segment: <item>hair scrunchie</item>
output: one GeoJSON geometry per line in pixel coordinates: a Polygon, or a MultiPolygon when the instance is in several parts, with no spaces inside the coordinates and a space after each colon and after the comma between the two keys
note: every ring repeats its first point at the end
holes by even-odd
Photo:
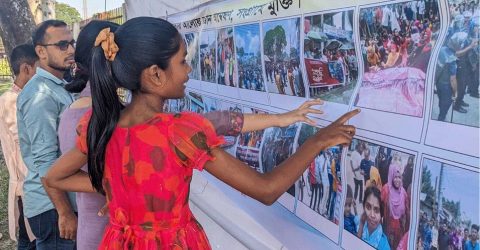
{"type": "Polygon", "coordinates": [[[114,39],[114,33],[110,32],[110,28],[106,28],[102,30],[101,30],[97,37],[95,41],[94,46],[99,46],[100,44],[102,48],[103,48],[106,59],[110,61],[111,62],[114,60],[116,55],[119,50],[119,48],[115,42],[114,39]]]}

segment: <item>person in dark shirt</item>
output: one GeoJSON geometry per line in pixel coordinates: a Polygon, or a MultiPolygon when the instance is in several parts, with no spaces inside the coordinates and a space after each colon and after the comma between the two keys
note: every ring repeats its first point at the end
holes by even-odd
{"type": "Polygon", "coordinates": [[[370,179],[370,168],[375,165],[374,164],[369,158],[370,154],[370,151],[367,147],[364,151],[364,159],[361,160],[360,167],[361,171],[364,177],[364,185],[366,185],[366,181],[370,179]]]}

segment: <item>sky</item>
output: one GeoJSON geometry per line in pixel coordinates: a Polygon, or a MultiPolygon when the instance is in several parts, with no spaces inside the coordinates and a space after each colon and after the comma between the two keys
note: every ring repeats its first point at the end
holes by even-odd
{"type": "MultiPolygon", "coordinates": [[[[120,7],[126,1],[122,0],[88,0],[86,1],[87,5],[87,11],[88,17],[91,17],[94,13],[104,12],[105,8],[105,1],[106,3],[106,9],[109,10],[120,7]]],[[[57,0],[57,2],[65,3],[77,9],[83,19],[83,0],[57,0]]]]}
{"type": "MultiPolygon", "coordinates": [[[[479,201],[478,193],[479,187],[479,175],[475,172],[445,164],[444,172],[443,189],[443,196],[448,199],[461,202],[461,211],[465,213],[468,217],[472,219],[472,223],[478,224],[480,222],[479,201]]],[[[435,184],[435,178],[439,176],[441,163],[426,158],[424,162],[424,167],[427,167],[430,171],[432,175],[431,179],[433,187],[435,184]]]]}

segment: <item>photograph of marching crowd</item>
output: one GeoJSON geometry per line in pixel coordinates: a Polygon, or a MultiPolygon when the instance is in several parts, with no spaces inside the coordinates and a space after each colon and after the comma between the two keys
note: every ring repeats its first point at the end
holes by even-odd
{"type": "Polygon", "coordinates": [[[218,84],[234,87],[238,86],[237,85],[237,66],[235,58],[234,47],[233,29],[234,28],[230,27],[219,29],[218,34],[217,46],[218,60],[217,70],[218,80],[218,84]]]}
{"type": "MultiPolygon", "coordinates": [[[[240,134],[236,150],[236,157],[240,160],[244,162],[252,168],[259,172],[262,172],[260,165],[260,151],[261,141],[263,137],[264,130],[257,130],[259,131],[254,131],[240,134]]],[[[245,108],[245,113],[258,114],[265,114],[268,112],[263,111],[253,108],[245,108]]]]}
{"type": "MultiPolygon", "coordinates": [[[[265,130],[263,136],[263,140],[261,148],[261,163],[260,167],[263,173],[267,173],[273,170],[274,167],[278,165],[285,160],[293,153],[294,147],[294,141],[298,127],[297,123],[284,128],[276,127],[271,127],[265,130]]],[[[295,185],[291,185],[293,186],[286,191],[293,196],[295,196],[295,185]]]]}
{"type": "Polygon", "coordinates": [[[339,103],[348,104],[351,97],[358,78],[358,65],[357,58],[353,42],[353,10],[309,16],[306,16],[304,20],[304,59],[310,93],[310,98],[320,98],[324,100],[339,103]]]}
{"type": "Polygon", "coordinates": [[[199,47],[198,33],[187,33],[186,35],[185,33],[185,38],[187,49],[187,56],[186,60],[190,65],[192,69],[192,70],[189,75],[190,79],[193,79],[200,80],[200,73],[199,60],[198,45],[199,47]]]}
{"type": "MultiPolygon", "coordinates": [[[[338,225],[340,220],[339,213],[342,199],[341,172],[341,165],[342,146],[336,146],[321,152],[310,165],[307,171],[306,170],[297,183],[298,192],[297,193],[297,199],[306,205],[312,210],[338,225]]],[[[298,146],[302,145],[306,139],[318,131],[320,129],[303,123],[299,133],[298,146]]]]}
{"type": "Polygon", "coordinates": [[[479,86],[480,78],[479,73],[480,69],[479,63],[480,47],[479,42],[480,34],[479,30],[480,22],[480,6],[478,1],[455,1],[449,0],[449,6],[450,24],[448,28],[447,36],[438,56],[435,74],[435,82],[432,112],[432,119],[452,123],[476,127],[479,127],[479,86]]]}
{"type": "Polygon", "coordinates": [[[263,22],[263,44],[264,54],[263,61],[265,66],[266,80],[269,92],[294,96],[305,97],[305,90],[302,75],[302,71],[300,67],[300,18],[287,19],[267,22],[263,22]]]}
{"type": "Polygon", "coordinates": [[[201,80],[213,83],[217,82],[216,81],[216,34],[216,30],[211,30],[207,31],[202,31],[200,34],[200,62],[201,80]]]}
{"type": "Polygon", "coordinates": [[[453,166],[439,161],[428,159],[424,159],[423,163],[421,183],[420,197],[419,201],[420,205],[415,246],[415,249],[426,250],[473,250],[479,248],[478,236],[480,219],[480,198],[477,191],[480,189],[478,173],[466,169],[453,166]]]}
{"type": "Polygon", "coordinates": [[[346,197],[344,209],[344,229],[361,239],[376,249],[406,249],[408,242],[408,235],[410,223],[411,199],[411,188],[414,170],[415,156],[389,148],[365,141],[354,139],[351,144],[347,156],[346,176],[347,180],[346,197]]]}
{"type": "Polygon", "coordinates": [[[438,7],[438,1],[417,0],[360,9],[360,34],[364,71],[361,87],[355,101],[355,106],[400,114],[419,117],[423,116],[425,85],[426,74],[432,51],[439,32],[440,22],[438,7]]]}
{"type": "Polygon", "coordinates": [[[249,25],[236,26],[234,31],[235,37],[236,52],[238,65],[238,82],[240,88],[259,91],[265,91],[265,87],[263,77],[261,59],[260,29],[259,24],[247,24],[249,25]]]}

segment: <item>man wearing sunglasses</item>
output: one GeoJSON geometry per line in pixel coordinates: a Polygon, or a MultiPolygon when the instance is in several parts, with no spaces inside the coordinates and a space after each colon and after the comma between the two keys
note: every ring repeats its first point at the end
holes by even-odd
{"type": "Polygon", "coordinates": [[[77,222],[75,198],[73,194],[63,192],[50,188],[44,184],[44,176],[50,167],[60,155],[57,131],[60,115],[75,99],[63,88],[66,83],[63,79],[65,72],[70,69],[74,62],[75,42],[70,31],[64,22],[56,20],[47,20],[39,25],[33,35],[33,43],[35,51],[39,58],[39,63],[35,74],[18,97],[17,102],[18,133],[22,157],[28,169],[28,173],[24,183],[24,213],[28,220],[33,232],[37,239],[36,243],[37,249],[75,249],[75,242],[77,222]]]}

